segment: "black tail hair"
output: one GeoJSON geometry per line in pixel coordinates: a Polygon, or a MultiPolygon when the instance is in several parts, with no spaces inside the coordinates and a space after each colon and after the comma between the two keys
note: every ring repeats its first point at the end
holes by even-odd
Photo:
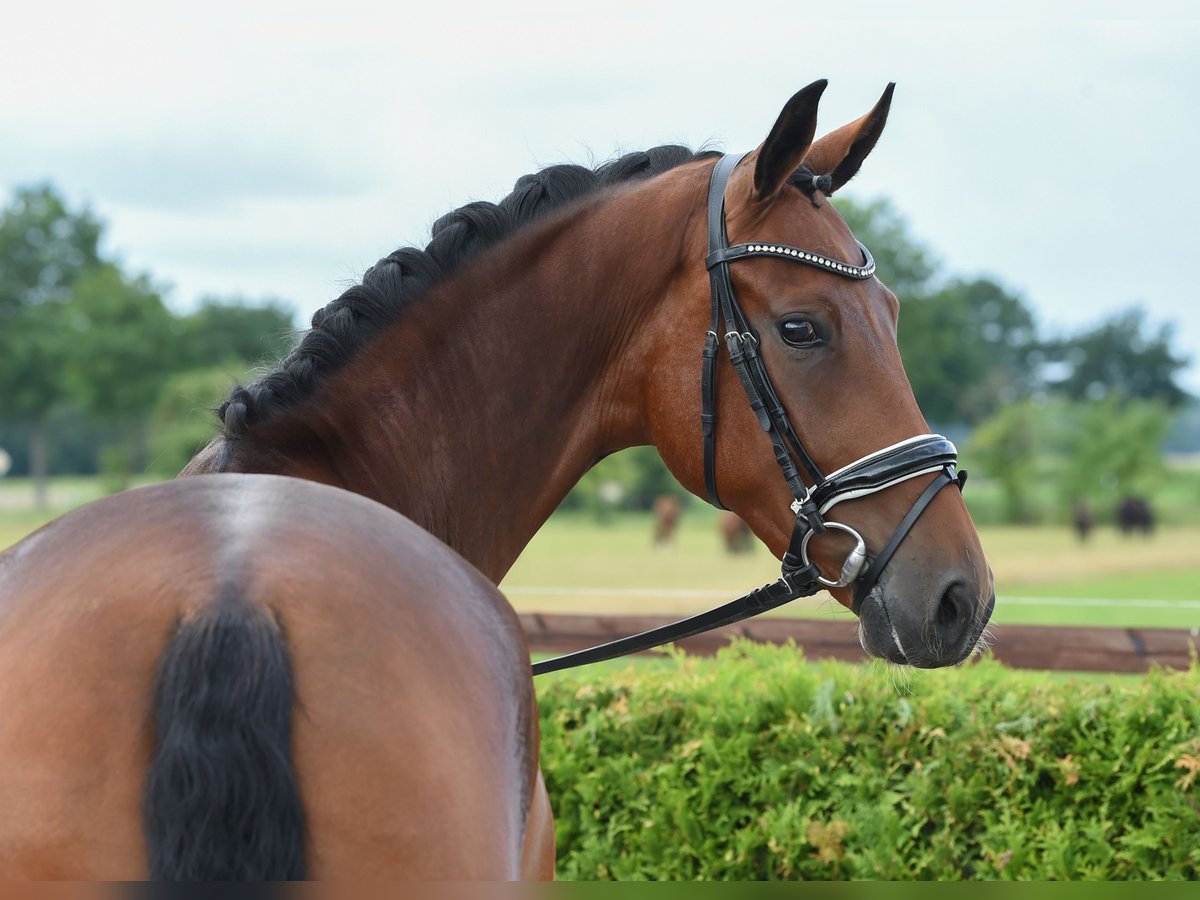
{"type": "Polygon", "coordinates": [[[160,660],[154,700],[155,745],[143,794],[143,823],[147,844],[151,879],[176,881],[240,881],[305,879],[304,814],[291,752],[291,722],[294,693],[290,662],[281,624],[263,609],[228,598],[179,623],[160,660]]]}

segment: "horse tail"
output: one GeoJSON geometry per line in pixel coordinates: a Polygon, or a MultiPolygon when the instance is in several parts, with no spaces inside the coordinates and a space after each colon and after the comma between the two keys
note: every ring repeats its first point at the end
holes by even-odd
{"type": "Polygon", "coordinates": [[[233,599],[221,601],[179,622],[160,659],[154,698],[155,742],[143,796],[143,826],[147,842],[150,877],[156,880],[217,881],[299,880],[305,878],[304,817],[291,750],[291,723],[294,694],[291,666],[281,623],[263,609],[233,599]]]}

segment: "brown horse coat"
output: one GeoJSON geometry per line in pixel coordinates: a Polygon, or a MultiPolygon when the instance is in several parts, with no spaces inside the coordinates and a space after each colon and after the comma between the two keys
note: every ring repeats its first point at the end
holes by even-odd
{"type": "Polygon", "coordinates": [[[437,539],[387,508],[351,493],[306,481],[263,475],[202,476],[127,492],[69,513],[0,557],[5,602],[0,609],[0,709],[12,712],[36,697],[39,716],[0,715],[0,755],[7,773],[0,781],[0,864],[6,876],[45,879],[125,879],[145,877],[143,825],[137,816],[155,733],[147,712],[160,656],[177,628],[226,602],[286,624],[285,641],[295,675],[296,704],[291,739],[308,821],[309,875],[439,878],[549,877],[553,856],[545,794],[536,777],[536,722],[530,690],[513,698],[511,685],[528,683],[528,655],[516,615],[494,586],[437,539]],[[140,522],[137,530],[113,528],[113,521],[140,522]],[[325,528],[306,527],[317,510],[325,528]],[[531,792],[536,813],[525,826],[531,792]],[[46,566],[48,557],[70,564],[46,566]],[[480,651],[462,654],[464,643],[480,651]]]}

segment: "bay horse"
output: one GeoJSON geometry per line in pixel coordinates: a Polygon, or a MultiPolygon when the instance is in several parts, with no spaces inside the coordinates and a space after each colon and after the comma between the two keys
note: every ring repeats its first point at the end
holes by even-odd
{"type": "Polygon", "coordinates": [[[652,513],[654,518],[653,543],[655,547],[664,547],[673,543],[682,508],[679,498],[671,494],[662,494],[655,498],[652,507],[652,513]]]}
{"type": "MultiPolygon", "coordinates": [[[[62,516],[0,556],[0,875],[49,879],[538,878],[554,875],[553,818],[538,764],[538,729],[529,654],[516,616],[496,585],[571,487],[606,453],[652,442],[683,486],[703,497],[715,470],[721,498],[778,557],[787,555],[794,493],[779,477],[778,460],[726,357],[719,359],[703,430],[697,372],[710,316],[706,195],[720,155],[662,146],[593,169],[558,165],[522,179],[500,204],[472,203],[436,222],[429,247],[392,252],[313,318],[312,327],[279,367],[221,404],[219,433],[175,481],[120,493],[62,516]]],[[[758,149],[724,168],[722,219],[732,237],[808,247],[824,266],[762,256],[729,267],[747,322],[739,339],[754,340],[806,452],[826,470],[926,432],[895,345],[899,301],[874,276],[839,277],[839,259],[862,274],[860,247],[827,199],[857,172],[886,123],[892,89],[863,117],[814,141],[821,80],[793,95],[758,149]]],[[[993,580],[959,491],[931,491],[942,472],[900,481],[839,505],[807,552],[820,572],[838,573],[855,532],[875,556],[869,592],[856,582],[830,588],[839,602],[859,609],[861,642],[873,655],[918,666],[954,665],[972,654],[992,608],[993,580]],[[879,551],[920,497],[924,515],[909,525],[900,553],[879,551]]]]}
{"type": "Polygon", "coordinates": [[[753,534],[747,524],[737,514],[730,511],[723,511],[718,518],[718,529],[721,535],[726,551],[732,554],[749,553],[753,548],[753,534]]]}

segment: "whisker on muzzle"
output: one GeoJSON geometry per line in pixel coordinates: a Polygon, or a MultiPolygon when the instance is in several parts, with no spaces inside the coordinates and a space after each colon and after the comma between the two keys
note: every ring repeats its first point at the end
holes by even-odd
{"type": "Polygon", "coordinates": [[[987,652],[991,647],[995,640],[995,636],[989,627],[985,626],[969,656],[968,659],[980,656],[987,652]]]}

